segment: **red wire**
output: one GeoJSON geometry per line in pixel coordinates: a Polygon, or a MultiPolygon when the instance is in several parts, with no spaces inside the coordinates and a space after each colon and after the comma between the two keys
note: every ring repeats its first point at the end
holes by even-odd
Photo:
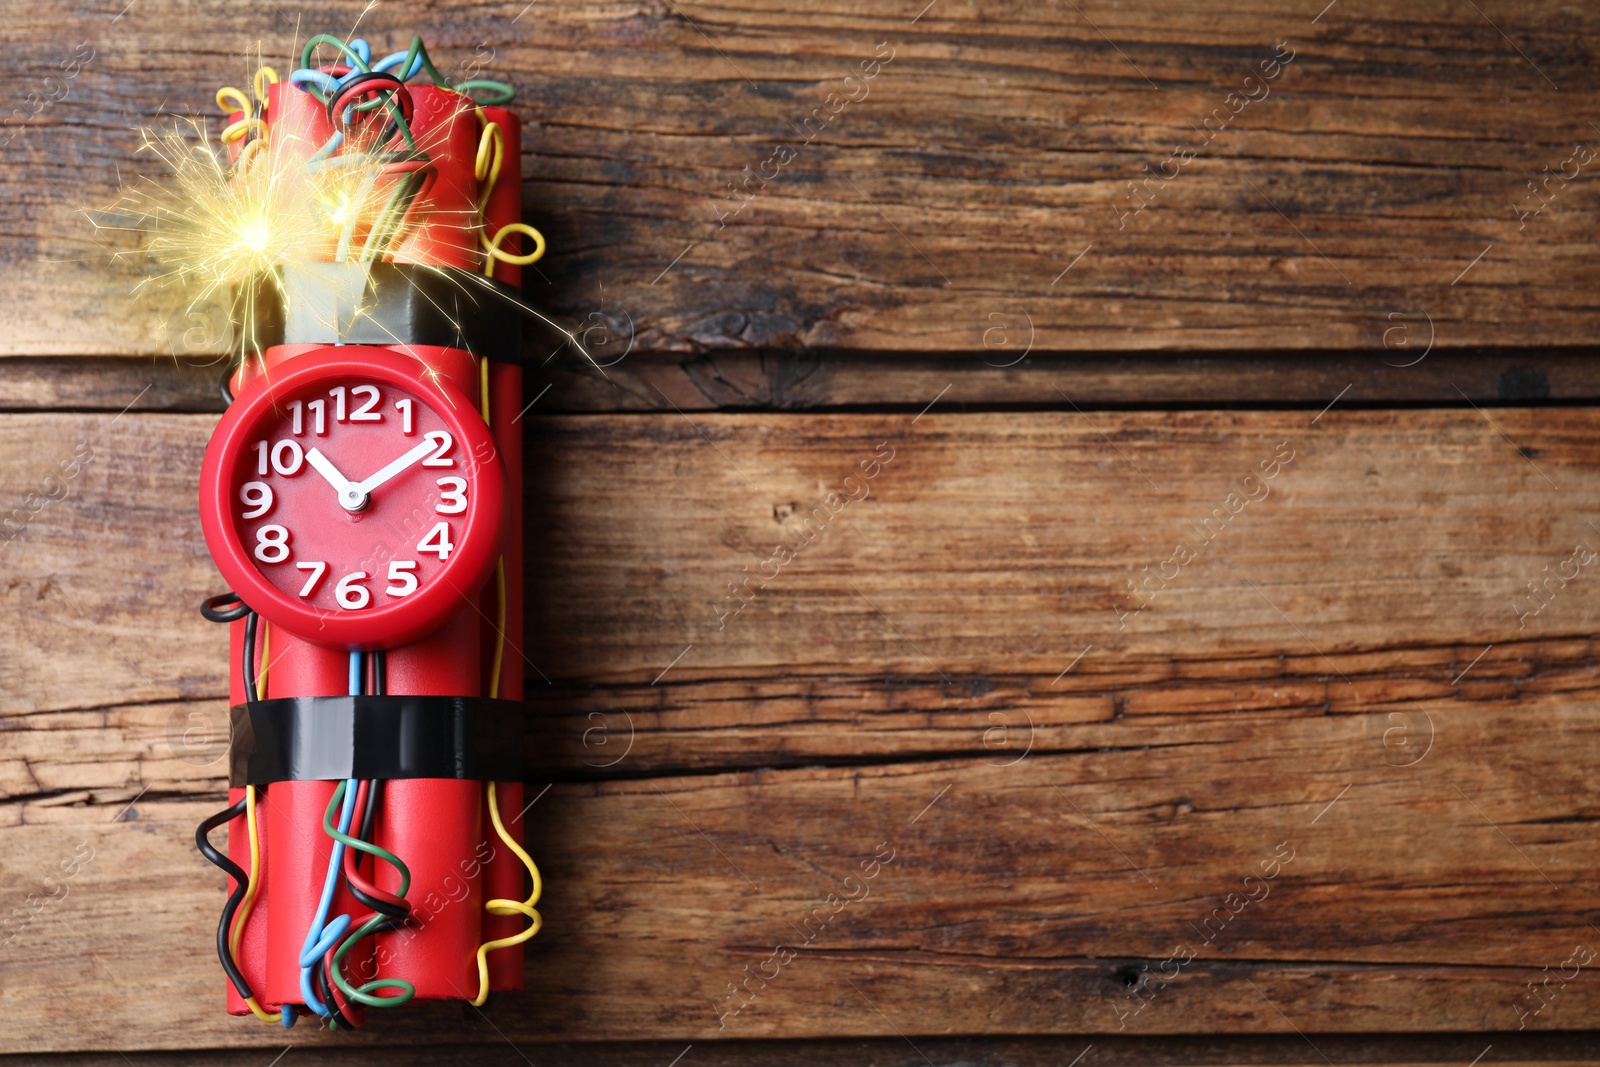
{"type": "Polygon", "coordinates": [[[329,991],[334,1000],[339,1013],[354,1026],[361,1026],[360,1007],[356,1006],[344,995],[337,982],[333,981],[333,959],[337,947],[329,949],[322,961],[327,972],[329,991]]]}
{"type": "MultiPolygon", "coordinates": [[[[344,873],[347,881],[363,893],[373,898],[409,911],[411,905],[405,899],[380,889],[360,873],[357,864],[357,855],[367,855],[355,849],[346,848],[344,855],[344,873]]],[[[364,811],[369,785],[368,780],[361,780],[358,785],[355,809],[352,815],[352,825],[359,825],[364,811]]]]}

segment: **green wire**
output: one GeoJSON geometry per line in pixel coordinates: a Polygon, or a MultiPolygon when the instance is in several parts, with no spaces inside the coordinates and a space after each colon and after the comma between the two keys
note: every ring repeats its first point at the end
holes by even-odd
{"type": "MultiPolygon", "coordinates": [[[[394,1007],[405,1003],[415,996],[415,986],[405,979],[379,977],[353,988],[342,976],[342,961],[356,943],[372,933],[388,917],[375,913],[342,943],[333,956],[332,976],[335,983],[349,999],[369,1007],[394,1007]],[[374,996],[372,990],[383,988],[400,989],[400,993],[386,997],[374,996]]],[[[374,844],[341,832],[333,825],[332,818],[345,792],[347,783],[341,780],[325,812],[324,829],[329,836],[351,848],[370,854],[394,867],[400,875],[399,897],[405,897],[410,885],[410,872],[405,863],[392,853],[374,844]]]]}
{"type": "MultiPolygon", "coordinates": [[[[335,46],[349,59],[352,66],[364,73],[371,71],[368,65],[344,40],[329,34],[319,34],[309,39],[303,49],[300,66],[304,69],[314,69],[311,62],[313,53],[318,45],[326,43],[335,46]]],[[[330,97],[314,87],[308,85],[305,90],[325,106],[329,101],[330,97]]]]}
{"type": "MultiPolygon", "coordinates": [[[[317,45],[326,44],[334,46],[347,58],[353,67],[363,73],[370,73],[370,67],[348,43],[333,35],[324,33],[311,37],[302,50],[301,68],[312,69],[312,57],[317,45]]],[[[354,110],[363,112],[372,110],[381,105],[386,106],[403,134],[408,148],[415,151],[416,146],[413,134],[398,105],[393,99],[394,91],[383,91],[372,100],[361,104],[352,105],[354,110]]],[[[332,100],[331,95],[322,93],[319,89],[308,85],[304,89],[325,106],[332,100]]],[[[414,56],[408,54],[402,73],[410,66],[414,56]]],[[[421,37],[415,37],[413,43],[413,50],[421,46],[421,37]]],[[[432,70],[431,62],[424,58],[425,67],[432,70]]]]}
{"type": "Polygon", "coordinates": [[[402,72],[409,71],[414,60],[420,55],[423,70],[427,72],[434,84],[439,87],[449,88],[449,82],[442,76],[433,63],[420,36],[415,36],[410,46],[406,60],[401,68],[402,72]]]}
{"type": "Polygon", "coordinates": [[[414,171],[405,175],[401,181],[396,183],[369,236],[363,251],[363,263],[370,262],[376,255],[387,252],[404,221],[405,216],[415,195],[412,191],[412,184],[416,185],[416,193],[421,191],[422,171],[414,171]],[[396,206],[402,199],[406,199],[406,206],[392,223],[390,220],[396,206]]]}
{"type": "MultiPolygon", "coordinates": [[[[511,103],[515,98],[515,91],[508,83],[490,79],[472,79],[453,85],[440,73],[431,58],[421,37],[417,35],[413,39],[399,68],[402,75],[409,71],[420,57],[422,69],[436,86],[450,89],[468,96],[481,106],[501,106],[511,103]],[[479,97],[473,95],[473,90],[486,90],[490,95],[479,97]]],[[[303,49],[300,66],[305,69],[312,69],[312,55],[319,44],[328,44],[337,48],[350,62],[354,68],[364,73],[369,72],[371,67],[343,40],[330,34],[319,34],[309,39],[303,49]]],[[[353,105],[355,110],[363,112],[372,110],[382,103],[388,103],[388,96],[353,105]]],[[[306,86],[306,91],[325,106],[331,97],[313,86],[306,86]]]]}
{"type": "Polygon", "coordinates": [[[403,898],[408,891],[410,883],[410,873],[405,863],[392,853],[377,845],[349,835],[340,831],[333,825],[332,816],[343,796],[347,783],[341,780],[325,812],[324,825],[325,832],[331,837],[349,847],[374,856],[394,867],[400,875],[400,889],[395,895],[403,898]]]}
{"type": "Polygon", "coordinates": [[[385,920],[385,916],[374,914],[371,918],[349,936],[335,952],[333,959],[332,976],[336,985],[351,1000],[369,1007],[381,1008],[402,1006],[415,996],[415,986],[405,979],[380,977],[367,982],[358,987],[351,986],[342,975],[342,967],[344,958],[356,943],[372,933],[385,920]],[[402,992],[388,996],[377,996],[371,991],[382,988],[398,989],[402,992]]]}
{"type": "Polygon", "coordinates": [[[487,79],[472,79],[460,83],[452,87],[455,91],[468,96],[481,106],[501,106],[511,103],[515,98],[515,91],[508,83],[487,79]],[[490,90],[490,95],[483,97],[475,97],[471,91],[477,89],[490,90]]]}

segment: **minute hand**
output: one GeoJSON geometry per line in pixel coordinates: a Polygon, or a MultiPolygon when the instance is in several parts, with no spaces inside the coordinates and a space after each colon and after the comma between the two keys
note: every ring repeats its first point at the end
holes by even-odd
{"type": "Polygon", "coordinates": [[[437,449],[437,445],[431,441],[420,444],[357,484],[356,488],[364,495],[369,493],[375,488],[386,482],[437,449]]]}

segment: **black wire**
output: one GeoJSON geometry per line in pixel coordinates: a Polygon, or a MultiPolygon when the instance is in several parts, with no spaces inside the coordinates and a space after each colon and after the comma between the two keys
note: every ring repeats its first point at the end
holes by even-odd
{"type": "Polygon", "coordinates": [[[334,998],[328,969],[332,966],[330,956],[333,950],[331,949],[314,971],[320,997],[331,1013],[327,1018],[352,1030],[358,1028],[341,1010],[334,998]]]}
{"type": "Polygon", "coordinates": [[[409,918],[409,910],[388,903],[369,896],[347,881],[346,886],[357,901],[365,907],[385,917],[386,925],[374,928],[373,933],[396,928],[409,918]]]}
{"type": "MultiPolygon", "coordinates": [[[[386,921],[374,928],[374,933],[385,932],[400,928],[409,918],[411,909],[408,901],[402,908],[379,901],[366,902],[374,911],[386,915],[386,921]]],[[[362,838],[371,841],[371,826],[385,782],[381,780],[372,780],[369,784],[367,808],[363,817],[362,838]]],[[[373,689],[375,695],[387,695],[387,667],[386,650],[380,649],[373,652],[373,689]]]]}
{"type": "Polygon", "coordinates": [[[427,186],[430,172],[436,178],[438,173],[432,168],[423,168],[406,175],[401,185],[399,198],[395,201],[397,221],[391,226],[387,226],[379,238],[379,248],[386,251],[392,244],[403,228],[412,206],[427,186]]]}
{"type": "Polygon", "coordinates": [[[200,612],[206,620],[217,623],[230,623],[245,617],[251,610],[236,593],[232,591],[207,598],[201,603],[200,612]]]}
{"type": "MultiPolygon", "coordinates": [[[[398,928],[410,915],[409,905],[401,906],[371,897],[347,880],[346,886],[357,901],[365,907],[386,917],[389,922],[373,929],[373,933],[398,928]]],[[[367,799],[358,836],[365,841],[371,841],[374,819],[383,780],[370,780],[368,784],[367,799]]]]}
{"type": "MultiPolygon", "coordinates": [[[[374,929],[374,933],[399,928],[410,915],[409,905],[399,906],[370,897],[353,885],[349,885],[352,895],[364,906],[387,917],[389,921],[374,929]]],[[[358,837],[371,842],[375,816],[385,780],[374,779],[368,782],[367,800],[358,837]]],[[[386,662],[386,650],[379,649],[370,654],[371,670],[371,689],[374,695],[387,695],[386,662]]]]}
{"type": "Polygon", "coordinates": [[[216,827],[238,817],[246,812],[246,799],[242,798],[227,809],[205,818],[197,828],[195,838],[198,849],[207,860],[227,873],[236,884],[224,907],[217,929],[217,952],[225,973],[241,997],[248,999],[253,998],[253,992],[228,951],[228,935],[233,919],[246,891],[249,875],[228,857],[214,848],[207,837],[216,827]]]}
{"type": "Polygon", "coordinates": [[[252,611],[246,615],[242,662],[244,689],[247,703],[257,702],[259,698],[256,685],[255,660],[255,645],[258,616],[252,611]]]}
{"type": "Polygon", "coordinates": [[[224,402],[231,406],[234,402],[235,398],[229,387],[229,383],[237,368],[230,360],[224,369],[223,373],[218,382],[219,391],[224,402]]]}

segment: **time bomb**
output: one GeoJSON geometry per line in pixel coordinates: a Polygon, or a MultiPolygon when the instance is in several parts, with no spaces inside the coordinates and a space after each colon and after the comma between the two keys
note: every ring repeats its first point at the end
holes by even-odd
{"type": "Polygon", "coordinates": [[[461,607],[462,591],[484,585],[502,548],[503,467],[488,427],[464,392],[419,379],[409,358],[380,348],[346,346],[333,358],[297,358],[232,406],[213,436],[202,473],[204,533],[223,576],[256,612],[289,632],[320,643],[367,651],[409,643],[435,627],[443,615],[461,607]],[[414,516],[427,516],[419,532],[414,516]]]}
{"type": "Polygon", "coordinates": [[[541,875],[522,843],[522,638],[521,369],[517,361],[520,269],[544,255],[544,237],[520,220],[520,134],[509,85],[479,78],[452,85],[437,71],[421,40],[379,59],[367,42],[320,35],[309,39],[288,79],[263,66],[250,87],[217,92],[226,117],[219,142],[162,155],[173,168],[173,191],[133,197],[155,229],[150,251],[177,281],[201,287],[197,302],[231,290],[238,349],[221,385],[228,404],[203,457],[198,507],[205,540],[227,589],[201,605],[205,617],[230,627],[229,805],[200,823],[195,844],[229,879],[214,945],[226,979],[227,1011],[287,1027],[308,1015],[335,1029],[362,1026],[367,1011],[437,998],[483,1004],[492,991],[522,988],[524,944],[540,930],[541,875]],[[454,905],[424,914],[418,902],[448,897],[454,905]],[[226,826],[226,850],[211,841],[226,826]]]}

